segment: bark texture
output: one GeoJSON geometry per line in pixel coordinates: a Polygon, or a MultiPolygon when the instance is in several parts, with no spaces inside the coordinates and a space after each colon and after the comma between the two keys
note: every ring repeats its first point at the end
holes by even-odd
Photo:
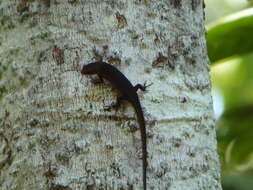
{"type": "Polygon", "coordinates": [[[216,141],[209,74],[209,64],[206,50],[203,8],[203,0],[162,0],[158,1],[146,0],[32,0],[2,0],[0,4],[0,108],[0,190],[46,190],[137,189],[142,189],[142,171],[140,135],[133,110],[127,103],[119,111],[104,112],[102,108],[116,99],[116,92],[106,85],[96,85],[80,75],[81,66],[93,60],[103,60],[117,67],[134,83],[154,82],[147,93],[139,93],[147,124],[149,164],[147,172],[148,178],[148,189],[195,190],[220,190],[219,162],[216,150],[216,141]]]}

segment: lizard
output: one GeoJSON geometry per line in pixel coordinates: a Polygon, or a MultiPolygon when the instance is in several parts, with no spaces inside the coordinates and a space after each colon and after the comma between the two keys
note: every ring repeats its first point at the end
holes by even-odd
{"type": "Polygon", "coordinates": [[[147,186],[146,182],[147,154],[147,141],[146,132],[145,121],[143,113],[137,92],[138,89],[145,91],[148,86],[152,85],[153,84],[148,85],[147,86],[145,82],[144,85],[138,84],[134,86],[132,84],[126,77],[123,73],[122,73],[115,67],[109,64],[102,61],[96,61],[98,62],[94,62],[84,65],[81,71],[82,76],[83,75],[92,75],[96,74],[99,78],[102,83],[104,78],[105,79],[107,80],[111,83],[113,87],[117,89],[121,95],[117,97],[117,101],[111,105],[106,107],[106,110],[110,110],[111,108],[115,108],[119,107],[123,100],[130,102],[134,109],[136,114],[138,123],[140,128],[142,147],[142,155],[143,177],[143,189],[146,190],[146,186],[147,186]]]}

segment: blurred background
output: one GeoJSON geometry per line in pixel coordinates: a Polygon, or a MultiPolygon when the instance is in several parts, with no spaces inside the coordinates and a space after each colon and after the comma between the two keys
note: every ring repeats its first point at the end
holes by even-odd
{"type": "Polygon", "coordinates": [[[218,152],[221,160],[222,178],[222,182],[223,190],[253,190],[253,0],[205,0],[206,6],[206,16],[207,42],[208,52],[211,63],[212,91],[214,102],[215,116],[217,120],[216,126],[218,142],[218,152]]]}

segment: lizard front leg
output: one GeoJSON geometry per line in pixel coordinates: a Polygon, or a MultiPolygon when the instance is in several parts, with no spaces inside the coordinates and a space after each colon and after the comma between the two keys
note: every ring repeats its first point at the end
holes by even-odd
{"type": "Polygon", "coordinates": [[[135,91],[137,92],[138,90],[139,89],[143,91],[146,91],[147,88],[153,84],[154,83],[151,83],[147,85],[145,81],[143,85],[142,84],[138,84],[134,86],[135,91]]]}

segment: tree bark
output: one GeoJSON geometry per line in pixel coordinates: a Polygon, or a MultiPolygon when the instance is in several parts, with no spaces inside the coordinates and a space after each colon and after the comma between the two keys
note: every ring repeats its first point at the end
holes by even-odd
{"type": "Polygon", "coordinates": [[[105,106],[115,101],[117,92],[108,85],[93,84],[90,78],[80,76],[81,65],[97,60],[103,60],[113,65],[123,72],[133,84],[146,82],[154,84],[145,92],[139,93],[146,120],[148,139],[148,189],[194,190],[198,189],[221,190],[219,161],[216,151],[216,141],[209,74],[209,63],[206,50],[203,8],[203,0],[184,1],[180,0],[141,1],[133,0],[128,1],[120,0],[94,1],[68,0],[24,0],[8,1],[0,1],[1,36],[0,41],[0,149],[0,190],[43,190],[142,189],[142,170],[140,134],[133,110],[127,103],[118,110],[107,112],[103,110],[105,106]]]}

